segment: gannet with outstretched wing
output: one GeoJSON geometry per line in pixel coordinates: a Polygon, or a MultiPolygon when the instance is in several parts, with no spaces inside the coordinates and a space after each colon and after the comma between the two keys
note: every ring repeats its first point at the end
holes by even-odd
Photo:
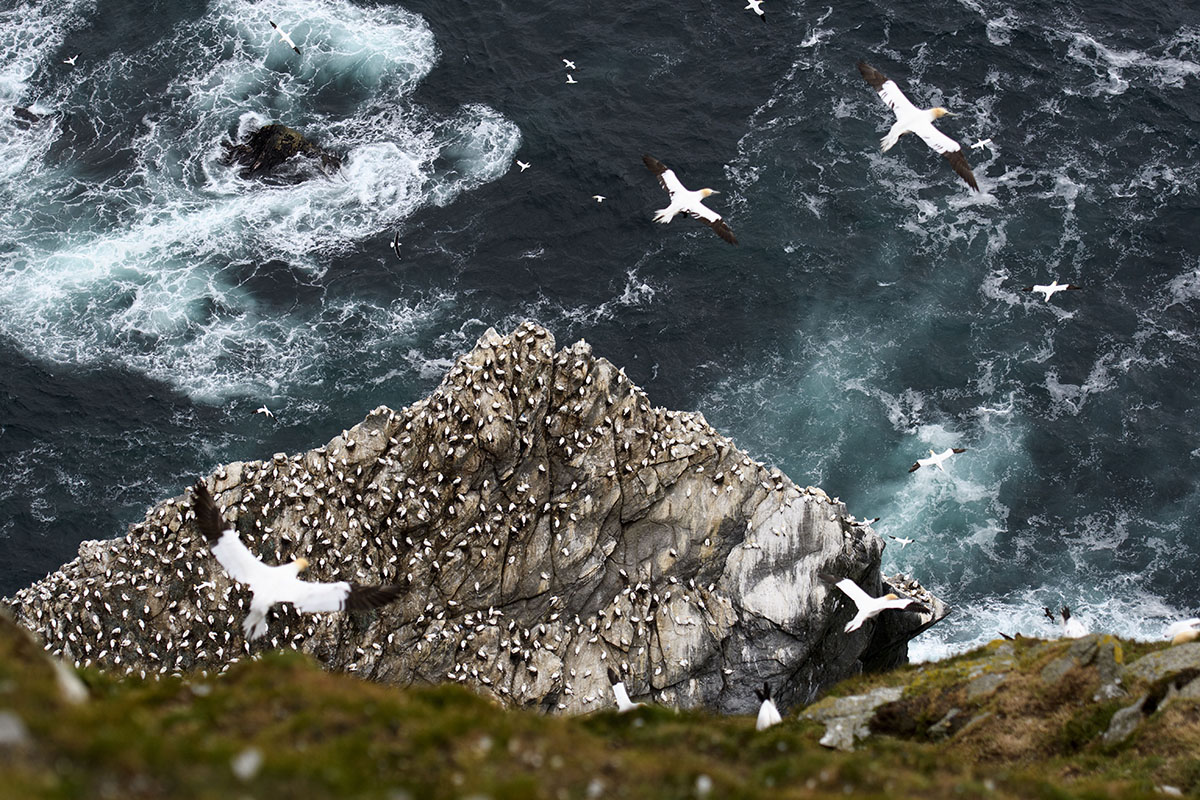
{"type": "Polygon", "coordinates": [[[614,698],[618,706],[618,713],[624,713],[633,709],[644,705],[641,703],[634,703],[630,699],[623,681],[610,666],[607,670],[607,674],[614,693],[614,698]]]}
{"type": "Polygon", "coordinates": [[[959,143],[937,130],[933,125],[933,121],[951,113],[943,107],[920,109],[913,105],[894,82],[865,62],[859,61],[857,66],[864,79],[877,91],[884,102],[895,114],[897,119],[888,133],[881,141],[882,150],[886,151],[895,145],[901,136],[907,133],[916,133],[929,147],[946,158],[956,173],[976,192],[979,188],[970,166],[966,160],[959,143]]]}
{"type": "Polygon", "coordinates": [[[1079,290],[1083,287],[1071,284],[1059,284],[1055,278],[1050,285],[1035,285],[1023,288],[1022,291],[1040,293],[1044,294],[1044,300],[1049,301],[1052,296],[1059,292],[1067,290],[1079,290]]]}
{"type": "Polygon", "coordinates": [[[710,226],[722,239],[732,244],[738,244],[732,231],[720,215],[704,206],[703,199],[718,192],[708,188],[692,191],[685,188],[672,170],[649,155],[644,155],[643,160],[648,169],[658,176],[661,184],[670,196],[671,202],[669,206],[656,212],[654,220],[664,224],[668,223],[678,214],[682,213],[700,219],[710,226]]]}
{"type": "Polygon", "coordinates": [[[249,614],[242,624],[246,640],[258,639],[267,629],[266,614],[275,603],[289,602],[299,611],[308,613],[350,610],[366,610],[384,605],[397,599],[406,588],[400,585],[382,586],[366,586],[343,581],[328,583],[307,582],[298,579],[298,575],[309,563],[302,557],[288,564],[269,566],[254,556],[241,541],[235,529],[224,522],[213,498],[203,481],[198,481],[193,488],[193,502],[197,524],[217,560],[232,579],[248,585],[253,593],[249,614]]]}
{"type": "Polygon", "coordinates": [[[847,578],[839,579],[827,574],[821,573],[820,579],[837,587],[856,604],[857,614],[846,624],[844,631],[848,633],[858,629],[868,620],[887,610],[898,610],[930,613],[930,608],[911,598],[901,598],[893,592],[878,598],[871,597],[853,581],[847,578]]]}
{"type": "Polygon", "coordinates": [[[948,448],[939,454],[930,448],[930,457],[919,459],[907,470],[911,473],[924,466],[935,466],[944,473],[945,469],[941,464],[954,454],[958,454],[966,451],[966,448],[948,448]]]}
{"type": "Polygon", "coordinates": [[[289,34],[280,28],[274,22],[269,20],[271,26],[278,34],[283,42],[293,49],[300,56],[301,52],[289,34]]]}

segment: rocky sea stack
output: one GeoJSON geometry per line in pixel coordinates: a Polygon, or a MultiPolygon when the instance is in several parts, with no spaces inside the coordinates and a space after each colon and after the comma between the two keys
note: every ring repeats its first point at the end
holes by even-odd
{"type": "Polygon", "coordinates": [[[391,684],[457,682],[508,704],[576,714],[611,705],[607,667],[618,670],[635,701],[745,713],[756,707],[753,690],[770,681],[783,708],[810,701],[825,687],[863,670],[904,663],[907,640],[946,614],[946,607],[913,581],[880,576],[881,539],[818,488],[799,489],[786,476],[753,460],[697,414],[653,408],[642,391],[582,341],[559,351],[547,330],[527,322],[505,337],[490,329],[429,397],[399,411],[378,407],[359,424],[314,451],[222,466],[205,481],[248,546],[270,564],[307,556],[307,579],[405,584],[411,591],[397,603],[367,614],[301,615],[288,608],[273,612],[266,637],[248,644],[240,632],[249,594],[226,577],[195,529],[188,492],[159,504],[122,539],[85,542],[78,558],[8,601],[18,620],[69,661],[121,670],[166,673],[221,670],[250,654],[282,647],[308,652],[324,666],[391,684]],[[819,572],[852,578],[872,594],[891,589],[926,602],[931,614],[889,612],[849,635],[842,632],[854,606],[816,577],[819,572]]]}
{"type": "Polygon", "coordinates": [[[281,124],[272,123],[261,127],[243,143],[224,142],[227,163],[237,163],[247,167],[239,174],[243,178],[250,178],[257,175],[270,173],[293,157],[301,154],[319,164],[323,172],[329,174],[340,168],[342,161],[341,157],[315,144],[298,131],[281,124]]]}

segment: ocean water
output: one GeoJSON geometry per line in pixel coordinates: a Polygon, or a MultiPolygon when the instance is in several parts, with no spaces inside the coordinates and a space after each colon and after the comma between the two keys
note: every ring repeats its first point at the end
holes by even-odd
{"type": "Polygon", "coordinates": [[[905,548],[888,539],[884,568],[912,573],[956,607],[952,616],[912,643],[913,656],[931,659],[1007,633],[1052,634],[1040,607],[1067,604],[1094,629],[1153,639],[1171,618],[1196,615],[1200,442],[1195,403],[1200,363],[1200,8],[1186,4],[978,2],[824,4],[767,0],[765,25],[737,0],[688,3],[286,0],[4,2],[0,3],[0,521],[0,594],[17,590],[72,557],[80,540],[113,536],[218,463],[316,447],[382,402],[398,408],[423,396],[485,329],[534,318],[565,343],[584,337],[646,389],[656,405],[697,410],[755,456],[846,501],[857,516],[880,517],[877,532],[917,540],[905,548]],[[221,160],[221,142],[267,121],[285,122],[347,157],[341,173],[295,183],[240,180],[221,160]],[[860,57],[897,81],[915,103],[950,107],[939,128],[965,144],[990,137],[994,147],[967,151],[983,192],[973,195],[941,159],[911,137],[880,153],[890,114],[854,69],[860,57]],[[666,197],[641,162],[643,152],[666,162],[689,187],[706,186],[742,244],[732,248],[695,221],[651,222],[666,197]],[[951,446],[967,448],[945,470],[905,471],[918,457],[951,446]],[[1086,287],[1046,302],[1019,289],[1055,278],[1086,287]],[[12,105],[48,115],[39,125],[18,126],[12,105]],[[270,18],[294,35],[301,56],[274,39],[270,18]],[[578,64],[568,86],[562,57],[578,64]],[[251,413],[265,403],[278,420],[251,413]]]}

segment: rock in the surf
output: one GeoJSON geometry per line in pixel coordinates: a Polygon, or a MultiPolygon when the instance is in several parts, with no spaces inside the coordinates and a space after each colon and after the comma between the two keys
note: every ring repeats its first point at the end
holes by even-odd
{"type": "Polygon", "coordinates": [[[250,644],[241,637],[248,592],[225,575],[193,525],[189,492],[159,504],[122,539],[84,543],[78,558],[10,600],[17,617],[67,660],[141,671],[221,670],[233,661],[268,648],[299,648],[328,666],[389,683],[457,681],[509,704],[577,714],[612,705],[607,668],[616,669],[636,701],[743,712],[758,706],[752,691],[768,680],[783,708],[811,700],[822,688],[865,668],[904,661],[907,640],[947,611],[914,582],[885,582],[879,571],[883,542],[868,526],[850,523],[845,505],[816,488],[800,489],[783,474],[752,459],[695,413],[656,409],[624,373],[581,341],[560,351],[546,329],[526,323],[506,337],[489,330],[429,397],[399,411],[380,406],[358,425],[313,451],[221,466],[205,480],[248,546],[270,564],[308,557],[310,579],[406,584],[407,597],[371,613],[305,615],[277,606],[265,637],[250,644]],[[932,614],[890,612],[845,635],[853,604],[817,579],[821,571],[851,577],[872,594],[898,589],[930,604],[932,614]]]}
{"type": "Polygon", "coordinates": [[[274,123],[263,126],[253,133],[243,143],[224,142],[228,163],[237,163],[246,167],[240,174],[244,179],[271,172],[294,156],[301,155],[313,160],[328,174],[341,167],[341,157],[317,145],[295,130],[284,125],[274,123]]]}

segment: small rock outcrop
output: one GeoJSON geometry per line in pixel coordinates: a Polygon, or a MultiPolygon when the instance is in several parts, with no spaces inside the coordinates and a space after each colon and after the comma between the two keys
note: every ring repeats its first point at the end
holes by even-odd
{"type": "Polygon", "coordinates": [[[849,635],[842,632],[854,605],[816,578],[819,572],[851,577],[872,594],[886,591],[879,569],[883,543],[869,526],[853,522],[843,504],[752,459],[697,414],[653,408],[642,391],[582,341],[559,351],[547,330],[527,322],[505,337],[490,329],[429,397],[401,410],[378,407],[363,422],[314,451],[222,466],[206,482],[248,546],[271,564],[306,556],[310,579],[404,584],[410,593],[392,605],[369,613],[304,615],[277,607],[264,638],[248,644],[240,632],[249,594],[224,574],[195,528],[189,492],[159,504],[122,539],[83,543],[78,558],[9,600],[18,619],[68,660],[120,669],[163,673],[222,669],[246,655],[281,646],[308,652],[324,665],[392,684],[456,681],[510,704],[576,714],[612,705],[607,668],[617,669],[634,700],[739,713],[758,707],[752,691],[769,680],[782,708],[812,700],[820,690],[870,664],[904,661],[907,640],[947,612],[916,583],[896,577],[886,587],[931,603],[932,614],[888,613],[849,635]]]}
{"type": "Polygon", "coordinates": [[[342,161],[339,156],[315,144],[297,131],[281,124],[268,124],[257,130],[243,143],[224,142],[227,163],[236,163],[247,167],[239,174],[244,179],[271,172],[294,156],[301,155],[316,162],[326,174],[331,173],[340,168],[342,161]]]}

